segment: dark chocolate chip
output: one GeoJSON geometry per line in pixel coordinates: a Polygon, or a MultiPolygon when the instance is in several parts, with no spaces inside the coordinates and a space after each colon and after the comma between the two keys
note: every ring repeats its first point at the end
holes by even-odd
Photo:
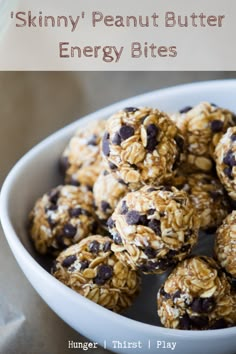
{"type": "Polygon", "coordinates": [[[82,209],[79,207],[75,207],[77,208],[71,208],[69,211],[70,218],[71,217],[77,217],[81,215],[82,213],[82,209]]]}
{"type": "Polygon", "coordinates": [[[65,224],[63,228],[63,233],[65,237],[73,238],[76,234],[77,230],[77,228],[71,224],[67,223],[69,224],[65,224]]]}
{"type": "Polygon", "coordinates": [[[180,135],[176,135],[175,137],[175,141],[181,153],[182,151],[183,153],[184,147],[184,140],[180,135]]]}
{"type": "Polygon", "coordinates": [[[139,220],[139,224],[144,225],[142,226],[147,226],[149,221],[150,220],[148,220],[146,215],[141,215],[139,220]]]}
{"type": "Polygon", "coordinates": [[[105,170],[104,172],[103,170],[103,175],[106,176],[110,173],[109,172],[105,170]]]}
{"type": "Polygon", "coordinates": [[[57,235],[56,238],[55,238],[59,249],[64,249],[68,247],[69,246],[65,244],[64,241],[64,236],[62,235],[57,235]]]}
{"type": "Polygon", "coordinates": [[[218,107],[218,105],[214,103],[210,103],[212,107],[218,107]]]}
{"type": "Polygon", "coordinates": [[[130,113],[134,112],[133,113],[139,110],[137,109],[139,108],[133,107],[128,107],[124,108],[124,111],[127,112],[132,112],[130,113]]]}
{"type": "Polygon", "coordinates": [[[67,268],[73,264],[77,258],[75,255],[71,255],[67,257],[63,260],[62,265],[62,266],[67,268]]]}
{"type": "Polygon", "coordinates": [[[91,230],[92,234],[96,234],[97,232],[98,226],[99,226],[97,221],[95,221],[92,223],[91,230]]]}
{"type": "Polygon", "coordinates": [[[192,109],[192,107],[191,106],[187,106],[179,110],[179,113],[182,114],[186,113],[192,109]]]}
{"type": "Polygon", "coordinates": [[[162,186],[160,189],[163,191],[167,191],[172,192],[172,187],[167,185],[166,186],[162,186]]]}
{"type": "Polygon", "coordinates": [[[105,133],[102,140],[102,149],[103,153],[105,156],[109,156],[110,152],[109,139],[109,133],[105,132],[105,133]]]}
{"type": "Polygon", "coordinates": [[[96,146],[98,142],[98,136],[95,134],[93,134],[89,139],[87,142],[88,145],[96,146]]]}
{"type": "Polygon", "coordinates": [[[211,123],[211,128],[212,132],[217,133],[217,132],[221,132],[223,128],[224,123],[222,122],[224,121],[217,120],[213,120],[211,123]]]}
{"type": "Polygon", "coordinates": [[[155,191],[159,190],[158,189],[153,187],[151,187],[147,189],[148,194],[149,193],[155,191]]]}
{"type": "Polygon", "coordinates": [[[144,250],[144,252],[148,258],[155,258],[156,254],[156,250],[151,247],[146,247],[144,250]]]}
{"type": "Polygon", "coordinates": [[[61,193],[57,190],[54,190],[50,192],[49,195],[49,200],[52,204],[56,204],[59,198],[60,194],[61,193]]]}
{"type": "Polygon", "coordinates": [[[113,170],[117,169],[117,166],[113,163],[109,161],[108,166],[109,164],[110,169],[113,170]]]}
{"type": "Polygon", "coordinates": [[[190,306],[193,311],[199,313],[210,313],[215,307],[215,301],[213,297],[209,297],[211,298],[195,298],[192,302],[190,306]]]}
{"type": "Polygon", "coordinates": [[[118,245],[122,244],[122,240],[120,235],[117,233],[114,235],[113,234],[113,239],[114,243],[118,245]]]}
{"type": "Polygon", "coordinates": [[[50,215],[47,219],[48,222],[51,228],[54,228],[57,223],[56,219],[55,221],[50,215]]]}
{"type": "Polygon", "coordinates": [[[158,127],[154,124],[151,124],[146,127],[147,135],[148,138],[156,138],[159,131],[158,127]]]}
{"type": "Polygon", "coordinates": [[[115,145],[120,145],[121,143],[121,138],[119,133],[115,133],[114,138],[113,136],[112,143],[115,145]]]}
{"type": "Polygon", "coordinates": [[[111,207],[109,203],[103,200],[102,202],[101,200],[101,208],[103,212],[107,212],[110,208],[111,210],[111,207]]]}
{"type": "Polygon", "coordinates": [[[121,215],[125,215],[128,211],[128,208],[125,200],[123,200],[121,205],[120,212],[121,215]]]}
{"type": "Polygon", "coordinates": [[[51,211],[55,211],[59,208],[58,207],[56,204],[52,204],[47,207],[45,207],[45,212],[51,211]]]}
{"type": "Polygon", "coordinates": [[[184,253],[189,251],[191,247],[191,245],[189,244],[182,246],[180,250],[180,252],[184,252],[184,253]]]}
{"type": "Polygon", "coordinates": [[[98,253],[99,251],[99,247],[100,245],[98,241],[95,240],[90,243],[88,248],[91,253],[98,253]]]}
{"type": "Polygon", "coordinates": [[[83,260],[85,261],[81,261],[80,264],[80,270],[84,270],[84,269],[88,268],[89,264],[89,261],[87,260],[83,260]]]}
{"type": "Polygon", "coordinates": [[[153,215],[156,211],[156,209],[149,209],[147,212],[148,215],[153,215]]]}
{"type": "Polygon", "coordinates": [[[148,152],[153,152],[156,147],[157,143],[157,141],[156,137],[151,137],[149,138],[148,136],[147,140],[147,144],[146,148],[148,152]]]}
{"type": "Polygon", "coordinates": [[[207,327],[209,323],[209,320],[207,316],[192,316],[191,318],[190,316],[191,323],[193,328],[202,329],[207,327]]]}
{"type": "Polygon", "coordinates": [[[221,191],[210,191],[208,192],[211,197],[214,201],[218,200],[222,195],[221,191]]]}
{"type": "Polygon", "coordinates": [[[226,320],[222,318],[217,320],[212,324],[213,325],[209,328],[212,329],[221,329],[226,328],[228,327],[228,323],[225,321],[226,320]]]}
{"type": "Polygon", "coordinates": [[[232,167],[229,166],[223,169],[225,170],[223,170],[224,174],[230,179],[233,179],[232,172],[232,167]]]}
{"type": "Polygon", "coordinates": [[[130,126],[125,125],[121,127],[119,131],[119,135],[120,135],[122,141],[123,141],[129,138],[134,135],[134,128],[130,126]]]}
{"type": "Polygon", "coordinates": [[[232,134],[230,138],[231,138],[231,141],[236,141],[236,134],[232,134]]]}
{"type": "Polygon", "coordinates": [[[79,185],[80,187],[80,182],[72,177],[71,178],[69,182],[70,185],[78,187],[79,185]]]}
{"type": "Polygon", "coordinates": [[[171,295],[164,290],[164,286],[162,286],[160,290],[160,292],[161,296],[162,296],[167,300],[171,298],[171,295]]]}
{"type": "Polygon", "coordinates": [[[110,217],[107,222],[107,223],[108,228],[112,228],[116,225],[115,224],[114,220],[110,217]]]}
{"type": "Polygon", "coordinates": [[[181,329],[188,330],[191,328],[191,321],[188,315],[189,314],[184,314],[179,320],[179,325],[181,329]]]}
{"type": "Polygon", "coordinates": [[[171,259],[172,258],[176,256],[179,252],[180,251],[174,250],[169,250],[167,256],[167,258],[171,259]]]}
{"type": "Polygon", "coordinates": [[[122,179],[118,179],[118,182],[123,185],[127,185],[126,186],[129,184],[125,183],[126,182],[122,179]]]}
{"type": "Polygon", "coordinates": [[[128,225],[136,225],[138,224],[140,219],[140,215],[138,211],[132,210],[130,211],[126,214],[126,221],[128,225]]]}
{"type": "Polygon", "coordinates": [[[175,299],[180,298],[181,294],[181,292],[182,291],[178,290],[172,295],[173,299],[175,299]]]}
{"type": "Polygon", "coordinates": [[[152,229],[157,235],[160,235],[161,234],[160,221],[156,219],[151,219],[148,224],[148,227],[152,229]]]}
{"type": "Polygon", "coordinates": [[[67,156],[62,156],[59,161],[59,171],[64,175],[67,170],[70,166],[69,160],[67,156]]]}
{"type": "Polygon", "coordinates": [[[106,252],[110,251],[111,249],[111,242],[110,241],[106,241],[103,246],[103,251],[106,252]]]}
{"type": "Polygon", "coordinates": [[[94,282],[99,285],[103,285],[105,282],[111,278],[113,274],[113,270],[111,266],[107,265],[99,265],[97,271],[97,275],[94,279],[94,282]]]}
{"type": "Polygon", "coordinates": [[[232,167],[235,166],[236,166],[236,162],[234,154],[232,150],[229,150],[228,152],[223,159],[223,163],[232,167]]]}

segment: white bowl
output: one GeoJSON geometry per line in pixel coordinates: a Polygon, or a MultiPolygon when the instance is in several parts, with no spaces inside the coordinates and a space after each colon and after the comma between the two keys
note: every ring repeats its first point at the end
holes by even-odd
{"type": "MultiPolygon", "coordinates": [[[[125,315],[118,315],[100,306],[81,296],[52,277],[47,270],[47,263],[36,255],[29,241],[25,227],[28,213],[37,198],[60,182],[57,167],[58,159],[65,145],[77,127],[82,127],[90,121],[106,118],[119,109],[130,106],[153,106],[168,112],[174,112],[185,106],[197,104],[201,101],[209,101],[236,111],[236,80],[225,80],[196,83],[174,87],[156,91],[129,99],[115,104],[87,116],[53,134],[31,150],[18,162],[9,174],[2,188],[0,205],[1,211],[1,221],[6,237],[14,255],[27,278],[46,303],[66,322],[74,329],[90,339],[115,352],[120,353],[140,352],[145,353],[167,352],[171,350],[163,348],[164,343],[167,348],[169,342],[177,343],[174,350],[176,354],[190,353],[234,354],[236,346],[236,327],[218,330],[200,331],[188,331],[167,329],[160,327],[156,312],[156,292],[159,285],[163,280],[163,276],[145,276],[143,290],[140,296],[132,308],[125,315]],[[124,341],[136,343],[139,348],[127,348],[124,341]],[[115,347],[114,341],[120,341],[124,348],[115,347]],[[158,343],[162,341],[161,345],[158,349],[158,343]]],[[[200,247],[204,252],[208,246],[201,241],[200,247]]],[[[211,242],[209,237],[207,244],[211,242]]]]}

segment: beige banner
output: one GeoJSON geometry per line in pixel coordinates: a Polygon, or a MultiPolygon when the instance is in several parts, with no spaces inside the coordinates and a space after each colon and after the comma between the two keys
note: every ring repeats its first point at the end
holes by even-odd
{"type": "Polygon", "coordinates": [[[236,2],[229,0],[171,0],[167,1],[159,0],[138,1],[134,0],[66,0],[34,0],[30,1],[22,0],[0,0],[0,70],[127,70],[131,71],[142,70],[236,70],[236,47],[234,43],[234,36],[236,32],[236,2]]]}

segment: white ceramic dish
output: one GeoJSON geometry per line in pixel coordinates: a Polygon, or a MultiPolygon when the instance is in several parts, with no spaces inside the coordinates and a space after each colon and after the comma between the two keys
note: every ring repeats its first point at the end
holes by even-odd
{"type": "MultiPolygon", "coordinates": [[[[236,350],[236,327],[227,329],[206,331],[187,331],[167,329],[160,327],[156,314],[156,307],[155,300],[157,288],[163,280],[163,276],[145,276],[143,290],[139,298],[131,309],[124,315],[115,314],[82,297],[53,278],[48,272],[46,262],[36,255],[28,239],[25,226],[28,213],[37,197],[60,182],[57,170],[57,164],[58,158],[66,143],[77,127],[82,126],[90,121],[107,117],[119,109],[129,106],[153,106],[169,112],[174,112],[187,105],[193,105],[201,101],[206,100],[236,111],[236,80],[224,80],[189,84],[156,91],[129,99],[115,104],[85,117],[53,134],[30,151],[18,162],[9,174],[2,188],[0,205],[1,211],[1,221],[6,237],[14,255],[27,278],[46,303],[66,322],[76,330],[90,339],[117,353],[162,353],[173,352],[170,348],[166,348],[170,342],[176,343],[174,354],[196,354],[200,353],[217,354],[233,354],[236,350]],[[140,348],[126,348],[124,341],[136,343],[140,348]],[[115,348],[114,340],[122,342],[123,348],[115,348]]],[[[210,236],[205,243],[203,239],[199,247],[205,252],[211,241],[210,236]]]]}

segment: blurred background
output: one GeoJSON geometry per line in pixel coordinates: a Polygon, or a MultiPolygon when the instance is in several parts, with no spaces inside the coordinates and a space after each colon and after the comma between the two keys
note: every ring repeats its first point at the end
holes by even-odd
{"type": "MultiPolygon", "coordinates": [[[[122,99],[153,90],[179,84],[198,81],[231,78],[236,78],[236,72],[75,72],[0,72],[0,159],[1,163],[0,174],[0,180],[1,184],[10,169],[21,156],[37,143],[58,129],[85,115],[122,99]]],[[[60,354],[75,351],[67,349],[68,340],[83,341],[82,337],[71,329],[48,308],[38,296],[18,267],[0,229],[0,353],[7,354],[60,354]],[[11,324],[11,326],[4,326],[4,324],[11,324]]],[[[88,350],[87,353],[105,354],[109,353],[101,348],[88,350]]]]}

